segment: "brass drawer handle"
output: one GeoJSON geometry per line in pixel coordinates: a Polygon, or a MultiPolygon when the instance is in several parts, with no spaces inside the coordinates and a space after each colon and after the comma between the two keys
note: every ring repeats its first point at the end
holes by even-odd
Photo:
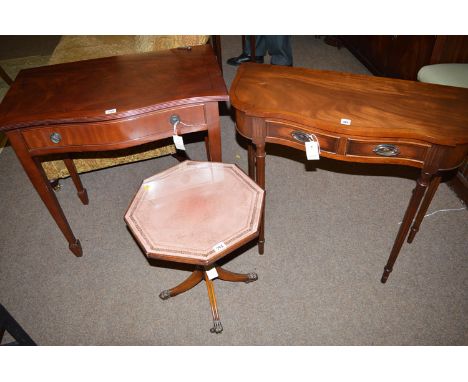
{"type": "Polygon", "coordinates": [[[373,152],[380,156],[391,157],[399,155],[400,151],[398,147],[392,144],[378,144],[373,150],[373,152]]]}
{"type": "Polygon", "coordinates": [[[309,134],[299,131],[295,131],[291,133],[291,134],[294,139],[300,142],[307,142],[312,140],[309,134]]]}
{"type": "Polygon", "coordinates": [[[60,142],[62,138],[60,134],[56,132],[53,132],[50,136],[50,140],[54,143],[56,144],[60,142]]]}

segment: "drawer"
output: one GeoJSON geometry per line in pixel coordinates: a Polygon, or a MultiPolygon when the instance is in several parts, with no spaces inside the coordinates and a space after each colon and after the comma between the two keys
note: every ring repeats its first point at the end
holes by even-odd
{"type": "Polygon", "coordinates": [[[427,151],[430,146],[425,144],[401,141],[372,141],[353,139],[349,138],[347,142],[346,153],[347,156],[369,157],[374,158],[393,158],[413,160],[423,162],[425,158],[427,151]]]}
{"type": "Polygon", "coordinates": [[[30,150],[41,149],[51,149],[92,146],[109,147],[134,143],[135,144],[144,143],[150,140],[155,140],[173,136],[173,126],[169,120],[172,115],[176,114],[184,124],[179,124],[177,128],[179,134],[202,130],[207,130],[204,104],[192,106],[180,107],[109,121],[66,124],[36,127],[24,130],[22,134],[30,150]]]}
{"type": "Polygon", "coordinates": [[[304,142],[308,140],[307,135],[313,133],[319,142],[321,151],[332,153],[336,153],[338,148],[339,137],[324,133],[312,128],[308,128],[298,125],[267,121],[267,141],[274,143],[285,144],[289,146],[301,149],[304,149],[304,142]]]}

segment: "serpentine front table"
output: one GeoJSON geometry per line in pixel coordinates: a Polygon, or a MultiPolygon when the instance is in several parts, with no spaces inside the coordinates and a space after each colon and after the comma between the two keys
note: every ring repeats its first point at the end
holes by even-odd
{"type": "Polygon", "coordinates": [[[48,66],[24,70],[20,72],[0,105],[0,131],[5,132],[26,173],[68,242],[70,250],[77,256],[82,256],[82,249],[79,241],[74,235],[52,189],[41,165],[41,158],[53,154],[62,155],[83,203],[88,204],[87,192],[82,185],[70,154],[81,152],[97,152],[128,148],[178,135],[199,131],[208,131],[207,147],[209,160],[218,162],[222,161],[218,102],[228,100],[227,90],[218,63],[211,47],[206,45],[183,49],[177,49],[141,54],[117,56],[48,66]]]}
{"type": "MultiPolygon", "coordinates": [[[[418,230],[425,213],[440,182],[440,172],[461,166],[468,152],[468,89],[459,88],[409,81],[344,73],[248,63],[240,66],[230,91],[231,104],[236,108],[236,121],[238,133],[252,141],[249,145],[249,174],[261,187],[265,188],[265,143],[269,142],[304,150],[309,143],[319,144],[320,156],[351,162],[406,165],[421,168],[421,174],[417,182],[382,276],[381,281],[385,283],[393,267],[405,239],[411,242],[418,230]]],[[[263,254],[264,240],[264,223],[259,238],[259,251],[263,254]]]]}

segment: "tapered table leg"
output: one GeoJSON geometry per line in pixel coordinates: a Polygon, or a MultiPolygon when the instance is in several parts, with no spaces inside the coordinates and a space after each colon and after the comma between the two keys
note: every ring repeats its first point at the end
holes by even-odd
{"type": "Polygon", "coordinates": [[[427,191],[422,202],[408,236],[407,243],[411,243],[419,230],[419,228],[433,198],[441,181],[441,175],[437,175],[432,178],[427,191]]]}
{"type": "MultiPolygon", "coordinates": [[[[266,157],[265,148],[265,143],[255,145],[256,147],[255,160],[256,182],[261,188],[265,190],[265,199],[266,201],[265,178],[265,155],[266,157]]],[[[264,235],[265,215],[265,209],[264,207],[262,214],[259,230],[259,235],[258,244],[259,254],[264,254],[264,247],[265,239],[264,235]]]]}
{"type": "Polygon", "coordinates": [[[74,163],[72,159],[67,157],[64,161],[64,162],[69,172],[73,182],[77,190],[77,194],[80,199],[84,205],[88,205],[89,201],[87,191],[83,186],[80,178],[77,171],[74,163]]]}
{"type": "Polygon", "coordinates": [[[398,256],[404,241],[408,233],[410,226],[417,211],[429,182],[431,178],[431,174],[423,173],[417,181],[416,187],[414,188],[413,193],[403,219],[388,260],[381,279],[382,284],[386,282],[393,268],[393,266],[398,256]]]}
{"type": "Polygon", "coordinates": [[[207,117],[208,143],[208,155],[210,161],[218,162],[222,162],[222,155],[221,136],[219,114],[219,107],[217,102],[210,102],[205,105],[206,113],[207,117]]]}
{"type": "Polygon", "coordinates": [[[201,270],[194,270],[188,278],[181,283],[175,287],[167,290],[162,291],[159,296],[161,299],[165,300],[169,298],[185,292],[191,289],[203,280],[204,276],[204,272],[201,270]]]}
{"type": "Polygon", "coordinates": [[[69,243],[69,249],[78,257],[82,256],[82,250],[80,242],[75,237],[72,231],[60,205],[40,163],[39,160],[33,159],[28,152],[26,144],[18,131],[10,131],[7,135],[14,150],[27,175],[55,221],[69,243]]]}

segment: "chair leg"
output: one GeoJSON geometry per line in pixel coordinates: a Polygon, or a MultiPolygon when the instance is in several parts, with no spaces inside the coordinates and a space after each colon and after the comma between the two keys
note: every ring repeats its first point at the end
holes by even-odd
{"type": "Polygon", "coordinates": [[[159,296],[161,299],[165,300],[169,298],[185,292],[191,289],[203,280],[204,274],[203,270],[194,270],[188,278],[181,283],[175,287],[167,290],[162,291],[159,296]]]}
{"type": "Polygon", "coordinates": [[[0,304],[0,343],[6,330],[15,340],[15,342],[7,345],[16,345],[31,346],[35,346],[36,344],[28,334],[24,330],[19,324],[10,314],[3,305],[0,304]]]}
{"type": "Polygon", "coordinates": [[[77,172],[76,168],[72,159],[67,157],[64,161],[64,162],[69,172],[73,182],[77,190],[77,194],[80,199],[84,205],[88,205],[89,201],[87,193],[87,191],[83,186],[80,178],[77,172]]]}
{"type": "Polygon", "coordinates": [[[221,323],[219,314],[217,306],[216,298],[214,290],[214,286],[212,280],[209,279],[208,275],[204,271],[204,276],[208,292],[208,296],[209,298],[211,308],[213,320],[213,326],[210,330],[210,332],[218,334],[222,332],[223,328],[221,323]]]}

